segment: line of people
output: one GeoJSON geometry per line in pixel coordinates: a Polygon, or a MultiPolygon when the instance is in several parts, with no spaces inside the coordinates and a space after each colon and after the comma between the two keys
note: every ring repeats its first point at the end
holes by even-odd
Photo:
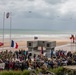
{"type": "MultiPolygon", "coordinates": [[[[2,52],[4,51],[0,52],[0,64],[4,63],[4,69],[7,70],[11,70],[9,69],[14,70],[19,70],[19,69],[23,71],[25,69],[30,69],[34,68],[33,69],[40,68],[44,69],[43,68],[45,69],[52,68],[65,65],[76,65],[76,55],[71,53],[71,52],[66,53],[65,51],[61,50],[59,50],[54,53],[53,53],[51,58],[49,57],[48,59],[47,56],[43,54],[41,55],[42,54],[38,55],[34,54],[32,58],[32,53],[28,53],[28,51],[22,50],[17,51],[13,52],[9,51],[9,53],[6,49],[6,51],[2,52]]],[[[1,69],[2,69],[1,65],[0,68],[1,69]]]]}

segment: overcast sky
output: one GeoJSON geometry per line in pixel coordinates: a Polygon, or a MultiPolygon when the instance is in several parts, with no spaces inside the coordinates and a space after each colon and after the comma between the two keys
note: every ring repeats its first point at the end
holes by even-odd
{"type": "MultiPolygon", "coordinates": [[[[3,12],[12,12],[12,28],[21,29],[44,29],[48,30],[46,29],[53,30],[76,30],[76,0],[0,0],[0,28],[2,28],[3,18],[3,12]]],[[[9,19],[4,19],[6,20],[5,23],[5,28],[9,28],[9,19]]]]}

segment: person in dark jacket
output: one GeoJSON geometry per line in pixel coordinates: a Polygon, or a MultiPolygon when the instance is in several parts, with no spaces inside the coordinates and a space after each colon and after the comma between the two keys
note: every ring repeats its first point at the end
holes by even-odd
{"type": "Polygon", "coordinates": [[[28,69],[29,66],[27,61],[25,62],[26,61],[22,62],[22,66],[21,69],[23,72],[24,69],[28,69]]]}
{"type": "Polygon", "coordinates": [[[5,69],[8,70],[9,70],[9,61],[7,59],[5,62],[5,69]]]}

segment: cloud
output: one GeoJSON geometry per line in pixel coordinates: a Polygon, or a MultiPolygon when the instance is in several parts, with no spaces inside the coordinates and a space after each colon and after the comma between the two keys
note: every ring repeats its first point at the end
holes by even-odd
{"type": "MultiPolygon", "coordinates": [[[[48,3],[47,3],[43,0],[5,0],[7,1],[3,0],[0,0],[0,11],[7,11],[5,12],[10,11],[12,11],[10,12],[16,13],[17,16],[17,13],[21,14],[25,12],[30,11],[30,10],[35,13],[37,13],[41,15],[47,17],[45,16],[50,16],[50,12],[51,14],[50,10],[53,10],[53,6],[48,3]]],[[[26,14],[27,13],[25,13],[25,14],[26,14]]]]}
{"type": "MultiPolygon", "coordinates": [[[[35,25],[37,21],[38,25],[39,25],[39,24],[43,26],[43,25],[47,24],[47,22],[49,23],[48,26],[49,29],[49,25],[52,23],[54,26],[59,24],[62,25],[66,22],[66,24],[68,24],[69,26],[70,22],[73,22],[75,26],[76,12],[76,0],[0,0],[0,13],[1,14],[5,11],[6,12],[10,11],[11,13],[12,11],[13,19],[18,21],[14,21],[17,22],[13,24],[17,25],[18,23],[18,25],[21,24],[23,21],[24,26],[26,24],[28,24],[30,27],[31,23],[34,24],[35,28],[36,27],[35,25]],[[29,20],[29,22],[27,21],[26,23],[26,18],[27,20],[30,19],[32,20],[29,20]],[[49,22],[47,21],[48,19],[49,21],[49,22]],[[20,18],[22,19],[19,19],[20,18]],[[20,22],[21,20],[21,23],[20,22]],[[41,23],[38,23],[39,22],[41,23]]],[[[2,17],[1,15],[0,16],[1,17],[2,17]]]]}
{"type": "Polygon", "coordinates": [[[76,4],[76,0],[0,0],[0,12],[1,10],[4,11],[8,11],[21,12],[30,11],[28,10],[36,11],[34,12],[41,14],[39,13],[44,14],[42,13],[46,14],[43,16],[48,15],[46,16],[51,15],[49,14],[53,11],[55,11],[56,14],[56,12],[61,13],[65,13],[69,11],[76,12],[75,7],[76,9],[76,5],[74,4],[76,4]],[[57,11],[58,9],[59,11],[60,12],[57,11]]]}
{"type": "Polygon", "coordinates": [[[58,11],[59,9],[62,14],[66,14],[71,12],[72,13],[76,13],[76,8],[75,10],[76,6],[75,3],[76,5],[76,0],[68,0],[64,3],[60,4],[60,9],[59,7],[58,11]]]}
{"type": "Polygon", "coordinates": [[[44,0],[48,3],[53,4],[58,4],[64,1],[62,0],[44,0]]]}
{"type": "Polygon", "coordinates": [[[1,12],[6,11],[6,12],[9,11],[14,12],[12,13],[16,16],[21,16],[32,17],[36,17],[37,18],[38,17],[39,19],[39,15],[41,19],[41,17],[45,18],[43,17],[48,18],[53,18],[53,19],[57,17],[58,16],[64,17],[65,16],[69,14],[67,13],[72,14],[72,13],[75,14],[76,12],[76,8],[75,10],[76,6],[75,3],[76,5],[76,0],[0,0],[0,11],[3,11],[1,12]],[[31,16],[29,15],[29,11],[32,11],[31,15],[33,16],[31,16]]]}

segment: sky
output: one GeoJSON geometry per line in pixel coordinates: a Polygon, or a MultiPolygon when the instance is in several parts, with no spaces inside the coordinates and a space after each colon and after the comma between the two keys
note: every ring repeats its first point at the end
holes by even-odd
{"type": "MultiPolygon", "coordinates": [[[[5,11],[5,17],[7,12],[11,12],[10,17],[12,18],[11,21],[12,29],[37,29],[52,30],[76,30],[76,0],[0,0],[0,29],[3,28],[3,15],[5,11]]],[[[8,29],[10,28],[10,18],[6,19],[6,16],[5,19],[5,28],[8,29]]]]}

